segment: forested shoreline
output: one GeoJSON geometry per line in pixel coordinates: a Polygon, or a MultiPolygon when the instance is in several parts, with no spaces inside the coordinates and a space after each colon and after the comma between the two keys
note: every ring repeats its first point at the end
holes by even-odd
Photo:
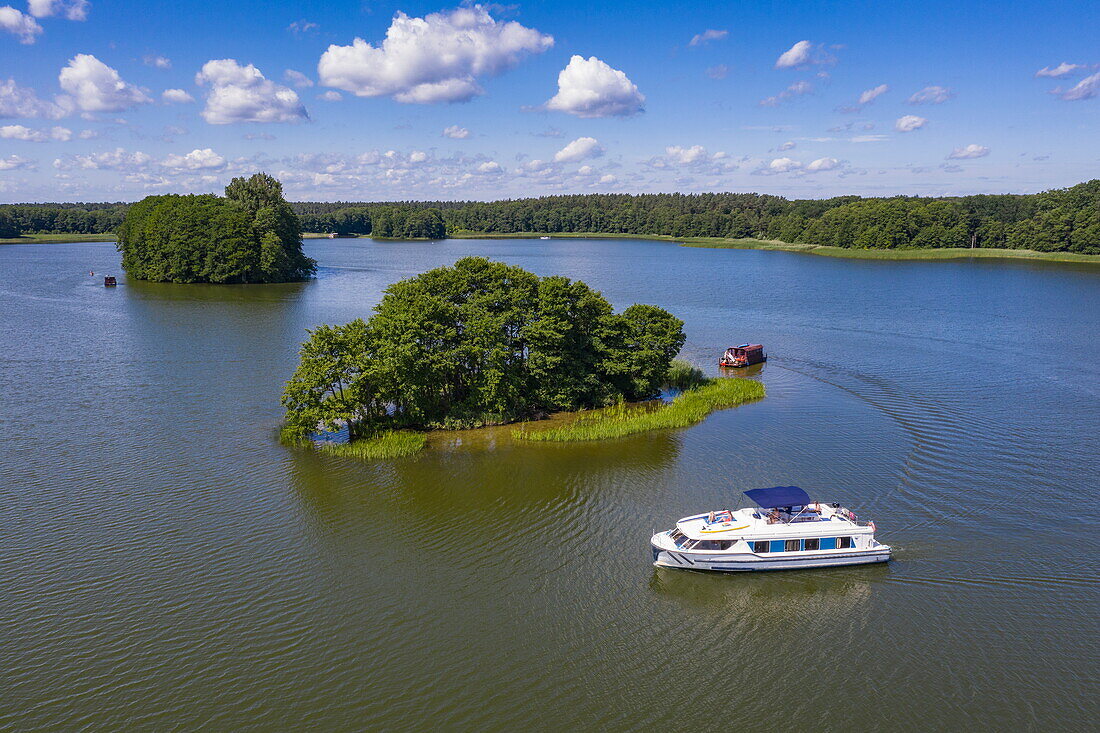
{"type": "MultiPolygon", "coordinates": [[[[377,237],[438,239],[452,234],[567,233],[597,233],[679,237],[754,238],[820,246],[862,249],[987,248],[1100,254],[1100,179],[1065,188],[1034,194],[977,195],[954,197],[915,197],[863,198],[856,196],[794,200],[765,194],[745,193],[677,194],[582,194],[483,202],[468,201],[338,202],[291,202],[306,232],[372,235],[377,237]]],[[[129,205],[124,203],[26,204],[0,206],[0,236],[57,233],[91,234],[116,231],[129,205]]]]}

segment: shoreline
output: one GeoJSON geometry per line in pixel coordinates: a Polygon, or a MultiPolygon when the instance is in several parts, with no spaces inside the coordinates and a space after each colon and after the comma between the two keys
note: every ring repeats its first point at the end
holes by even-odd
{"type": "MultiPolygon", "coordinates": [[[[1100,255],[1065,252],[985,248],[883,249],[860,249],[802,244],[791,244],[777,240],[766,240],[750,238],[675,237],[666,235],[607,233],[554,233],[538,232],[492,233],[457,232],[448,235],[446,239],[537,239],[543,237],[554,239],[631,239],[674,243],[684,247],[718,249],[747,249],[788,252],[851,259],[906,261],[957,260],[978,259],[1013,260],[1100,265],[1100,255]]],[[[116,242],[116,235],[109,233],[99,234],[31,234],[13,238],[0,239],[0,244],[77,243],[116,242]]],[[[383,242],[424,242],[444,240],[377,238],[366,235],[340,236],[334,239],[366,239],[383,242]]],[[[327,233],[303,233],[303,239],[327,239],[327,233]]]]}
{"type": "Polygon", "coordinates": [[[766,387],[756,379],[719,377],[678,395],[668,403],[655,399],[632,403],[620,403],[604,407],[555,412],[543,418],[529,418],[499,424],[457,429],[383,429],[371,436],[343,443],[286,440],[280,434],[280,442],[285,446],[307,448],[329,455],[366,460],[401,458],[417,454],[425,450],[453,450],[458,449],[491,450],[502,445],[588,443],[625,438],[645,433],[689,428],[703,421],[713,413],[742,406],[766,398],[766,387]]]}
{"type": "Polygon", "coordinates": [[[719,249],[751,249],[789,252],[841,258],[910,261],[927,260],[990,259],[1016,259],[1036,261],[1100,264],[1100,255],[1094,255],[1066,252],[1042,252],[1030,250],[979,248],[889,249],[860,249],[801,244],[791,244],[777,240],[766,240],[751,238],[674,237],[667,235],[608,233],[561,233],[527,232],[505,234],[460,232],[449,234],[447,238],[462,239],[533,239],[546,236],[552,239],[634,239],[675,243],[685,247],[719,249]]]}
{"type": "Polygon", "coordinates": [[[105,233],[101,234],[28,234],[13,238],[0,238],[0,245],[9,244],[62,243],[60,244],[76,243],[115,242],[117,238],[113,233],[105,233]]]}

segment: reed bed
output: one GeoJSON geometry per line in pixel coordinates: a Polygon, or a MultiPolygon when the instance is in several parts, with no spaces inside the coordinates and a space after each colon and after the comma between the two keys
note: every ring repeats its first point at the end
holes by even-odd
{"type": "Polygon", "coordinates": [[[409,431],[384,431],[367,438],[360,439],[347,443],[334,443],[317,446],[319,451],[333,455],[363,459],[379,459],[398,458],[414,454],[423,449],[426,443],[426,437],[424,433],[409,431]]]}
{"type": "Polygon", "coordinates": [[[621,437],[654,430],[686,427],[702,421],[713,411],[732,407],[764,397],[765,389],[761,382],[740,378],[718,378],[681,394],[669,404],[661,406],[642,404],[629,405],[622,403],[606,408],[583,413],[567,425],[546,429],[526,428],[514,431],[514,437],[522,440],[564,442],[600,440],[621,437]]]}

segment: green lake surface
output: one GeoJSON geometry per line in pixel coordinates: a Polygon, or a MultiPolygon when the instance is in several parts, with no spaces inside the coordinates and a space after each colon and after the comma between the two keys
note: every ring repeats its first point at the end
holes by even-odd
{"type": "Polygon", "coordinates": [[[0,729],[651,730],[1076,730],[1094,727],[1100,708],[1100,275],[1093,268],[1017,261],[897,262],[834,259],[780,252],[681,248],[665,242],[495,239],[416,243],[310,240],[304,247],[321,264],[316,281],[259,287],[127,283],[113,244],[0,246],[0,729]],[[767,384],[766,400],[714,414],[693,428],[589,445],[459,441],[407,459],[367,463],[285,448],[276,441],[280,393],[308,327],[366,316],[388,284],[467,255],[484,255],[535,271],[583,279],[621,308],[635,302],[659,304],[685,320],[685,356],[711,371],[723,348],[749,340],[765,343],[771,360],[747,374],[767,384]],[[853,506],[896,551],[889,565],[737,575],[656,569],[650,564],[649,535],[685,515],[737,505],[741,489],[781,484],[806,486],[817,498],[853,506]],[[119,288],[103,288],[102,274],[119,274],[119,288]]]}

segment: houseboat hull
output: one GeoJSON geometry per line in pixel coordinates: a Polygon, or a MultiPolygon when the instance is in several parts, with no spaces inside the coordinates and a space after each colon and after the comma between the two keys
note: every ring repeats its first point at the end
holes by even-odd
{"type": "Polygon", "coordinates": [[[891,548],[883,545],[865,550],[854,549],[811,553],[783,553],[791,555],[786,557],[772,557],[745,552],[719,553],[697,553],[667,550],[658,545],[655,537],[651,547],[654,566],[693,570],[720,572],[737,572],[817,568],[856,565],[886,562],[891,558],[891,548]]]}
{"type": "Polygon", "coordinates": [[[767,358],[765,355],[764,357],[754,361],[749,362],[729,363],[720,360],[718,364],[720,367],[729,368],[743,368],[767,362],[767,358]]]}

